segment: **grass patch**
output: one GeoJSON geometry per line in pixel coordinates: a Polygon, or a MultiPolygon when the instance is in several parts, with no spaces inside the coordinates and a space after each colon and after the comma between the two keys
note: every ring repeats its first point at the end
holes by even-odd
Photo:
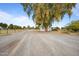
{"type": "Polygon", "coordinates": [[[12,35],[10,34],[14,33],[19,32],[24,30],[0,30],[0,36],[12,35]]]}
{"type": "Polygon", "coordinates": [[[76,32],[68,30],[61,30],[62,33],[72,35],[79,35],[79,32],[76,32]]]}

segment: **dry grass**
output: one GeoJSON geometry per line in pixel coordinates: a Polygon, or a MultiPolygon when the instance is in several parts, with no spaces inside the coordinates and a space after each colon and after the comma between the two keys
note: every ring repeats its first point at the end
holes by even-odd
{"type": "Polygon", "coordinates": [[[10,35],[10,34],[22,31],[23,30],[17,29],[19,30],[0,30],[0,36],[10,35]]]}

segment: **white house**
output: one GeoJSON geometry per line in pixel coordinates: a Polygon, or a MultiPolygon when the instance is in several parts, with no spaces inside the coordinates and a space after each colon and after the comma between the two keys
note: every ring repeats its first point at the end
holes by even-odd
{"type": "Polygon", "coordinates": [[[2,30],[3,29],[0,25],[0,30],[2,30]]]}

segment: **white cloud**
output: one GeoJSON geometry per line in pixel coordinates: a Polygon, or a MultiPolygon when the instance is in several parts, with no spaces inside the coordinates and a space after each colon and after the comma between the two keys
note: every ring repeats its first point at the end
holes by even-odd
{"type": "Polygon", "coordinates": [[[13,24],[22,26],[26,26],[31,25],[29,26],[34,26],[34,25],[33,21],[28,18],[29,17],[24,16],[20,16],[16,17],[6,12],[2,11],[0,11],[0,22],[3,22],[9,24],[13,24]]]}
{"type": "Polygon", "coordinates": [[[3,22],[10,20],[8,19],[12,18],[12,15],[9,14],[5,12],[1,11],[0,12],[0,21],[5,21],[3,22]]]}
{"type": "Polygon", "coordinates": [[[29,17],[23,16],[18,16],[20,17],[16,17],[12,19],[12,22],[16,22],[13,24],[21,25],[22,26],[27,25],[25,26],[31,25],[29,26],[34,26],[34,25],[33,21],[28,18],[29,17]]]}

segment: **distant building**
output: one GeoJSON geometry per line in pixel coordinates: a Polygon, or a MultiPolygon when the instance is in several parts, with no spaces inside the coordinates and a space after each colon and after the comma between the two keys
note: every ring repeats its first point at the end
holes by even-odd
{"type": "Polygon", "coordinates": [[[2,30],[3,29],[0,25],[0,30],[2,30]]]}

